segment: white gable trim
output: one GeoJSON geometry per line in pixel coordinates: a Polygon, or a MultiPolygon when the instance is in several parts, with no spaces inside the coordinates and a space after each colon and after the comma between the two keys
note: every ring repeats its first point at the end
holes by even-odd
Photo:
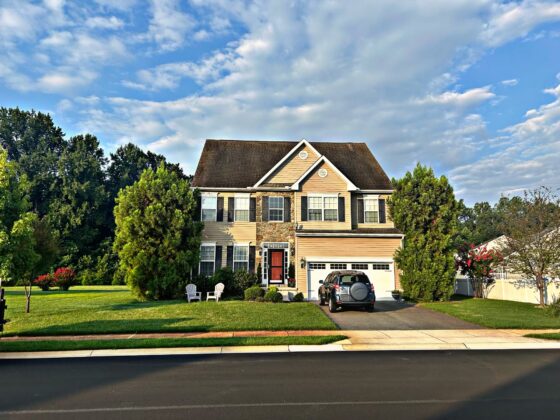
{"type": "Polygon", "coordinates": [[[335,172],[339,176],[346,181],[347,185],[347,189],[350,191],[355,191],[359,189],[337,168],[327,157],[323,155],[320,159],[315,162],[291,187],[292,190],[299,190],[301,182],[315,170],[319,165],[323,163],[327,163],[335,172]]]}
{"type": "Polygon", "coordinates": [[[292,149],[269,171],[253,186],[254,188],[259,186],[269,177],[285,162],[303,145],[307,146],[311,150],[315,153],[317,157],[321,157],[321,154],[305,139],[303,139],[292,149]]]}

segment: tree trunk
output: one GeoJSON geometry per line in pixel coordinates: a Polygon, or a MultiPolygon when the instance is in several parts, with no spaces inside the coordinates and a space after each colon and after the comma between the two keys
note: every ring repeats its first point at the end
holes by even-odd
{"type": "Polygon", "coordinates": [[[539,291],[539,296],[540,302],[539,306],[542,307],[546,306],[545,305],[544,292],[544,280],[542,275],[538,275],[537,278],[537,287],[539,291]]]}
{"type": "Polygon", "coordinates": [[[31,295],[32,289],[31,291],[32,285],[29,285],[29,290],[27,285],[24,286],[24,287],[26,298],[26,313],[30,313],[30,305],[31,295]]]}

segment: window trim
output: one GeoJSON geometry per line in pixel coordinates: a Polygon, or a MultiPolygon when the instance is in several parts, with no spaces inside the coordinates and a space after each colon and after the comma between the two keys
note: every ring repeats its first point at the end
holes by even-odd
{"type": "Polygon", "coordinates": [[[380,201],[379,195],[365,195],[362,197],[363,203],[363,212],[364,224],[380,224],[379,199],[380,201]],[[377,211],[367,211],[366,208],[366,201],[373,201],[377,202],[377,211]],[[365,220],[367,220],[366,213],[376,213],[377,215],[377,222],[369,222],[365,220]]]}
{"type": "Polygon", "coordinates": [[[279,223],[284,222],[284,215],[285,197],[283,196],[269,196],[268,199],[268,221],[274,223],[279,223]],[[281,219],[279,220],[271,220],[271,210],[281,210],[282,214],[281,219]],[[272,208],[271,205],[271,199],[273,198],[277,198],[281,199],[282,205],[281,203],[281,207],[276,207],[272,208]]]}
{"type": "Polygon", "coordinates": [[[339,194],[308,193],[307,196],[308,201],[307,210],[307,221],[316,222],[339,222],[339,213],[338,202],[339,194]],[[310,216],[310,210],[318,210],[318,208],[311,208],[311,198],[318,198],[321,198],[321,220],[312,220],[310,216]],[[336,216],[334,220],[325,220],[325,210],[336,210],[336,216]],[[325,208],[325,198],[335,198],[335,208],[333,209],[330,208],[328,209],[325,208]]]}
{"type": "Polygon", "coordinates": [[[250,212],[251,204],[251,195],[248,193],[236,193],[234,196],[234,212],[233,210],[234,216],[234,222],[249,222],[251,218],[250,212]],[[246,199],[247,201],[247,208],[245,209],[240,209],[237,203],[239,198],[240,199],[246,199]],[[237,215],[237,211],[242,211],[247,212],[247,220],[238,220],[237,215]]]}
{"type": "Polygon", "coordinates": [[[246,271],[249,272],[250,247],[250,243],[235,243],[233,246],[233,268],[232,266],[233,271],[237,271],[235,268],[236,262],[239,263],[246,263],[246,271]],[[236,259],[236,256],[235,249],[242,247],[247,249],[247,258],[246,260],[242,260],[236,259]]]}
{"type": "Polygon", "coordinates": [[[216,243],[214,242],[203,242],[205,243],[201,243],[200,248],[199,271],[198,269],[199,274],[202,274],[201,269],[202,262],[207,263],[211,262],[213,267],[211,276],[212,275],[216,272],[216,243]],[[202,247],[212,247],[213,249],[213,259],[211,260],[203,260],[202,257],[202,247]]]}
{"type": "Polygon", "coordinates": [[[201,194],[201,204],[200,217],[200,221],[207,222],[217,221],[217,213],[218,213],[217,209],[218,193],[204,192],[202,193],[201,194]],[[211,208],[204,208],[204,198],[213,198],[215,201],[215,206],[213,209],[211,208]],[[204,210],[212,210],[214,211],[214,219],[204,220],[203,213],[204,215],[204,210]]]}

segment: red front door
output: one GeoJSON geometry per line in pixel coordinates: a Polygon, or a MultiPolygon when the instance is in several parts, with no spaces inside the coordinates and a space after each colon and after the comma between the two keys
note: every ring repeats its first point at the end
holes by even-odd
{"type": "Polygon", "coordinates": [[[284,250],[269,250],[269,279],[271,283],[282,283],[284,279],[284,250]]]}

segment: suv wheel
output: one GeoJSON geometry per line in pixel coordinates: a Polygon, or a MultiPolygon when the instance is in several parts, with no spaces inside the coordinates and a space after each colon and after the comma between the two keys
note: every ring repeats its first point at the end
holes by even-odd
{"type": "Polygon", "coordinates": [[[326,302],[325,303],[325,299],[324,297],[320,292],[319,290],[319,296],[320,306],[324,306],[326,302]]]}
{"type": "Polygon", "coordinates": [[[333,298],[329,299],[329,312],[333,313],[337,311],[338,307],[338,306],[333,298]]]}

